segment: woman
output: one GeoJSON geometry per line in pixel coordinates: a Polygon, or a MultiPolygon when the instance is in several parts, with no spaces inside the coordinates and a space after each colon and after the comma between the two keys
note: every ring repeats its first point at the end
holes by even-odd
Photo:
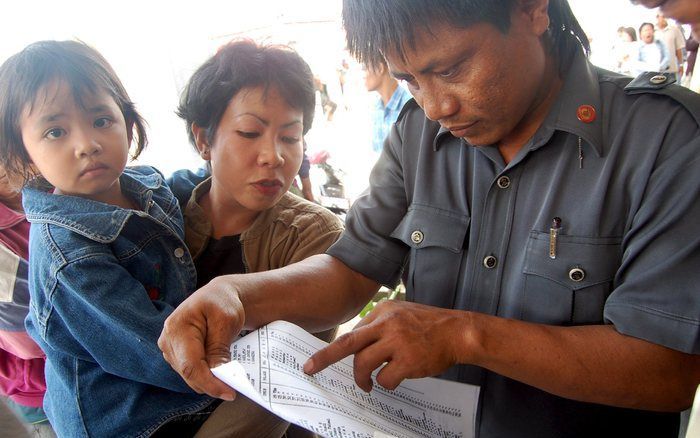
{"type": "MultiPolygon", "coordinates": [[[[342,230],[342,223],[336,216],[320,207],[287,192],[301,165],[303,154],[303,137],[311,127],[315,108],[314,81],[309,67],[296,52],[277,46],[262,46],[246,40],[233,42],[221,48],[194,73],[182,95],[178,113],[186,122],[190,141],[207,164],[207,169],[198,173],[179,171],[173,175],[171,185],[183,208],[186,230],[186,242],[195,261],[199,287],[219,275],[269,270],[284,266],[325,251],[337,238],[342,230]]],[[[288,424],[239,394],[235,401],[222,403],[199,431],[199,435],[210,437],[219,432],[228,436],[282,436],[288,424]]],[[[326,340],[333,334],[325,333],[326,340]]]]}

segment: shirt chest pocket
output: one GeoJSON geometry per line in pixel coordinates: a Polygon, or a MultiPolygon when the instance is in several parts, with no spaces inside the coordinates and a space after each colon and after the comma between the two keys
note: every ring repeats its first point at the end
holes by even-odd
{"type": "Polygon", "coordinates": [[[528,321],[547,324],[566,325],[597,324],[603,323],[603,310],[605,302],[613,287],[613,279],[620,265],[621,247],[619,238],[598,238],[558,235],[554,246],[555,258],[550,257],[550,237],[548,233],[532,231],[528,240],[523,271],[524,279],[521,319],[528,321]]]}
{"type": "Polygon", "coordinates": [[[403,279],[406,284],[408,300],[430,305],[451,308],[454,304],[454,298],[463,256],[463,250],[470,223],[470,217],[426,206],[412,205],[400,223],[392,233],[391,237],[398,239],[411,248],[409,260],[404,272],[403,279]]]}

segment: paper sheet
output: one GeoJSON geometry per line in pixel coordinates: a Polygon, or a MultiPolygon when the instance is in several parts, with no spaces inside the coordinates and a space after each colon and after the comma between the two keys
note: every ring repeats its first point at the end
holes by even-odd
{"type": "Polygon", "coordinates": [[[474,436],[474,423],[479,387],[432,378],[406,380],[392,392],[377,385],[367,394],[355,385],[352,373],[352,356],[311,377],[303,373],[302,365],[311,354],[327,344],[295,325],[282,321],[277,321],[255,331],[236,341],[231,348],[232,362],[213,369],[214,375],[247,397],[286,420],[299,425],[325,437],[371,438],[376,437],[454,437],[469,438],[474,436]]]}

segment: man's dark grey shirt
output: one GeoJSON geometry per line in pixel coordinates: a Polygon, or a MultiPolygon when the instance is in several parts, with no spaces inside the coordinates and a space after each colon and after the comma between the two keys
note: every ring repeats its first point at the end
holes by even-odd
{"type": "MultiPolygon", "coordinates": [[[[396,283],[407,260],[407,300],[441,307],[476,311],[503,317],[554,325],[614,324],[619,332],[688,353],[700,354],[700,128],[700,97],[677,86],[652,85],[624,90],[631,80],[596,68],[581,55],[575,58],[556,101],[542,126],[507,166],[495,147],[473,147],[425,118],[423,111],[410,100],[386,141],[382,156],[373,170],[368,191],[355,202],[348,216],[346,233],[327,252],[362,274],[388,286],[396,283]],[[596,118],[588,123],[579,119],[581,105],[591,105],[596,118]],[[550,231],[554,217],[561,219],[552,257],[550,231]]],[[[679,415],[634,411],[566,400],[487,371],[464,365],[449,369],[446,378],[482,385],[477,431],[479,437],[609,436],[618,432],[628,436],[674,436],[679,415]]]]}

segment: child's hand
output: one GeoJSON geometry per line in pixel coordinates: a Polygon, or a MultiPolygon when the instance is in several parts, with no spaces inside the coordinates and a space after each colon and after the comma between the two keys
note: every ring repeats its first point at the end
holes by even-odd
{"type": "Polygon", "coordinates": [[[243,327],[245,319],[245,313],[237,292],[229,283],[215,279],[195,292],[170,315],[166,321],[158,343],[165,359],[182,377],[189,386],[199,393],[203,393],[226,400],[233,400],[236,394],[230,387],[219,380],[211,373],[210,369],[223,363],[230,361],[230,345],[243,327]]]}

